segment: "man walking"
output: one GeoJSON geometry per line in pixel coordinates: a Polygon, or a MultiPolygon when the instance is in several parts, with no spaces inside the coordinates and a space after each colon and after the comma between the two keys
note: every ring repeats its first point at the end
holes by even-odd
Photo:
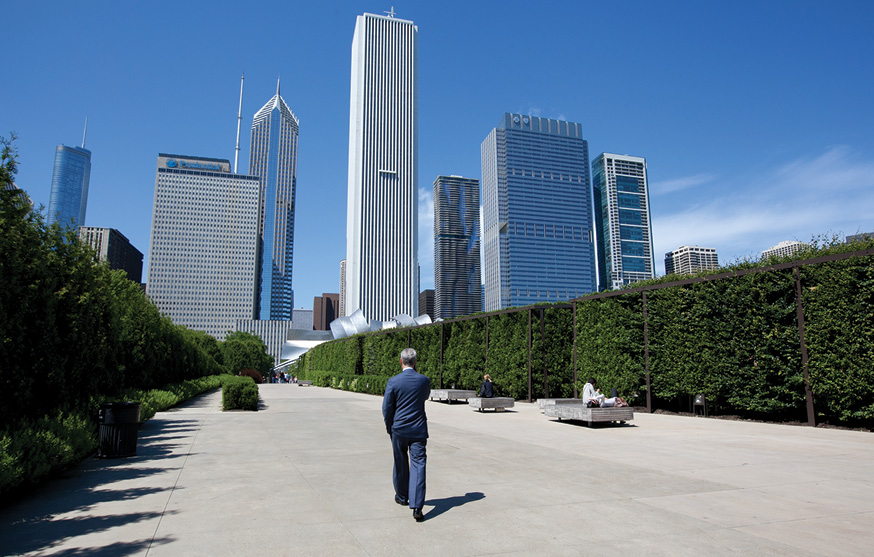
{"type": "Polygon", "coordinates": [[[422,509],[425,499],[426,477],[426,445],[428,436],[427,419],[425,412],[425,401],[430,397],[430,380],[416,371],[416,351],[411,348],[405,348],[400,355],[402,372],[390,378],[386,386],[383,404],[383,413],[387,431],[391,438],[394,458],[393,481],[395,492],[395,501],[401,505],[410,505],[415,521],[421,521],[423,517],[422,509]]]}

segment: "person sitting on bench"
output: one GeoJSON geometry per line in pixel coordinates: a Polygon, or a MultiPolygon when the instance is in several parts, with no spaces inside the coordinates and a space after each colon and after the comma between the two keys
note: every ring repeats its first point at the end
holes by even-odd
{"type": "Polygon", "coordinates": [[[484,398],[492,398],[495,396],[493,384],[489,375],[485,373],[484,378],[477,396],[484,398]]]}

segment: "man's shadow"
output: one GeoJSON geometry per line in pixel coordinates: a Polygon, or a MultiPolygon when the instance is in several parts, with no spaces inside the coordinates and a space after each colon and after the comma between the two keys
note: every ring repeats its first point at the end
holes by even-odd
{"type": "Polygon", "coordinates": [[[469,492],[462,496],[457,496],[440,499],[434,499],[424,502],[434,507],[424,515],[424,519],[427,520],[434,518],[454,507],[458,507],[467,503],[480,500],[486,497],[482,492],[469,492]]]}

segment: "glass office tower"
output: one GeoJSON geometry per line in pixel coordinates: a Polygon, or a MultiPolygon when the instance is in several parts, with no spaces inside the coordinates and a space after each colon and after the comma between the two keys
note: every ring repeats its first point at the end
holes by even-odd
{"type": "Polygon", "coordinates": [[[347,215],[347,242],[344,311],[349,315],[360,309],[366,318],[386,321],[399,314],[418,316],[418,266],[417,55],[417,28],[411,21],[365,13],[357,18],[352,47],[347,215]]]}
{"type": "Polygon", "coordinates": [[[261,320],[291,320],[293,305],[292,281],[296,169],[299,129],[299,122],[280,95],[280,86],[278,80],[276,93],[254,116],[251,135],[249,175],[261,177],[261,200],[260,233],[261,241],[259,287],[259,308],[257,314],[261,320]]]}
{"type": "Polygon", "coordinates": [[[229,160],[164,154],[158,154],[146,293],[156,306],[176,324],[207,333],[222,341],[226,334],[236,329],[237,320],[253,320],[256,305],[257,267],[259,241],[260,178],[232,173],[229,160]]]}
{"type": "Polygon", "coordinates": [[[435,261],[434,318],[448,319],[482,311],[479,208],[480,204],[479,180],[457,176],[438,176],[434,183],[434,253],[435,261]]]}
{"type": "Polygon", "coordinates": [[[596,290],[596,273],[587,141],[582,136],[582,124],[508,113],[482,143],[483,268],[485,287],[484,310],[490,311],[542,302],[569,300],[596,290]]]}
{"type": "Polygon", "coordinates": [[[91,151],[82,147],[74,147],[59,145],[56,149],[47,223],[50,225],[56,222],[67,228],[74,228],[85,224],[86,209],[91,167],[91,151]]]}
{"type": "Polygon", "coordinates": [[[607,153],[603,153],[592,162],[594,198],[598,236],[598,253],[599,283],[602,290],[619,288],[629,283],[654,278],[654,265],[646,167],[645,158],[607,153]]]}

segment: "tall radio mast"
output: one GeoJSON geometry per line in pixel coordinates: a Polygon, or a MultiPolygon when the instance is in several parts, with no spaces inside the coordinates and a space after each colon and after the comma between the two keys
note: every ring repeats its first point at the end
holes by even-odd
{"type": "Polygon", "coordinates": [[[238,112],[238,121],[236,139],[235,157],[234,164],[234,172],[236,175],[237,170],[240,148],[240,138],[241,116],[242,105],[243,95],[244,73],[241,76],[241,81],[240,96],[238,112]]]}

